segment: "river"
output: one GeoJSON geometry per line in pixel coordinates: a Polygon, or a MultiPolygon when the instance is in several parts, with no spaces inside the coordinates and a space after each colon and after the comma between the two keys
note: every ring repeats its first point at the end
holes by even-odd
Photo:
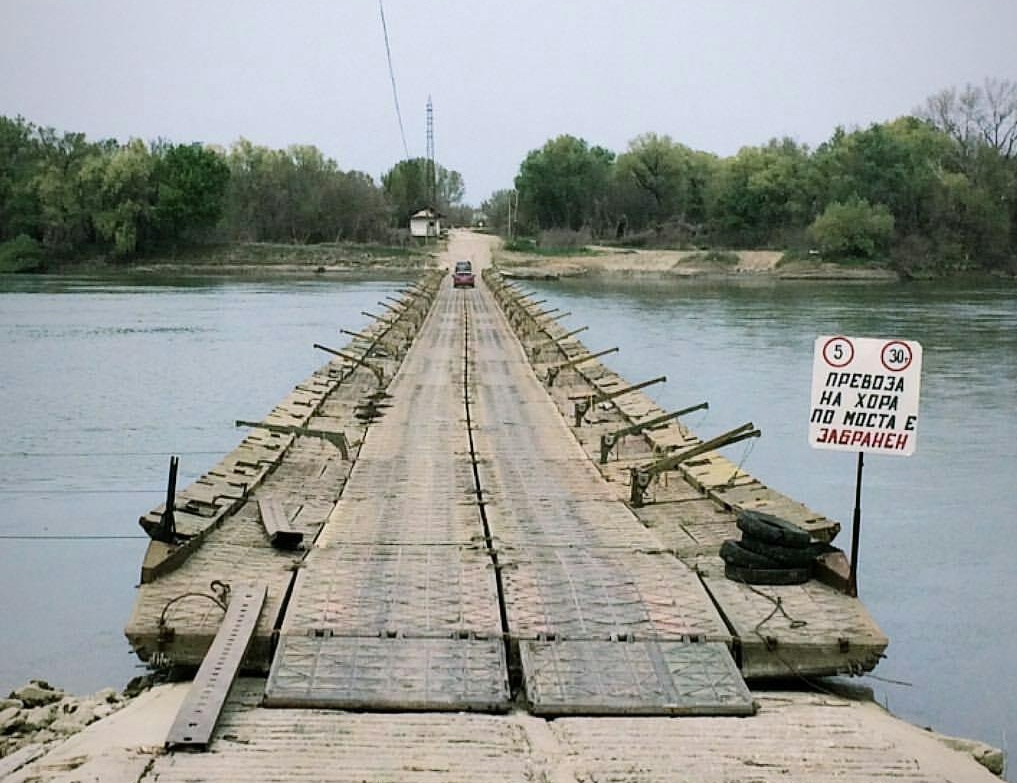
{"type": "MultiPolygon", "coordinates": [[[[606,361],[633,383],[666,373],[669,383],[646,390],[667,410],[707,401],[711,409],[685,419],[700,435],[710,436],[752,420],[764,436],[726,449],[725,455],[770,485],[844,524],[838,543],[848,550],[855,481],[855,455],[809,448],[807,440],[813,340],[824,333],[921,341],[925,352],[917,451],[912,457],[868,456],[864,467],[859,567],[859,594],[891,642],[886,659],[865,682],[892,711],[921,725],[1003,746],[1017,734],[1017,680],[1010,657],[1017,644],[1017,574],[1012,487],[1017,426],[1017,287],[980,283],[869,284],[750,280],[598,284],[582,281],[526,284],[553,305],[573,313],[564,324],[591,327],[582,337],[590,349],[621,348],[606,361]]],[[[326,360],[311,344],[343,344],[338,327],[356,330],[369,320],[360,313],[400,287],[399,281],[305,281],[127,280],[5,277],[0,279],[0,572],[0,692],[39,675],[78,693],[118,684],[141,672],[123,637],[145,542],[136,518],[162,501],[169,454],[181,454],[181,487],[212,465],[242,438],[233,419],[259,419],[296,384],[326,360]]]]}

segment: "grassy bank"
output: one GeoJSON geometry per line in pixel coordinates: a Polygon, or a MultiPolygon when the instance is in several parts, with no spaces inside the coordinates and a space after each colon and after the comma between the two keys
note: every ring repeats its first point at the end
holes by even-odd
{"type": "Polygon", "coordinates": [[[46,263],[45,271],[61,273],[136,273],[155,272],[162,273],[226,275],[257,274],[319,274],[343,272],[414,271],[436,266],[443,245],[401,247],[347,243],[325,243],[310,245],[262,243],[227,243],[171,249],[125,260],[102,256],[46,263]]]}

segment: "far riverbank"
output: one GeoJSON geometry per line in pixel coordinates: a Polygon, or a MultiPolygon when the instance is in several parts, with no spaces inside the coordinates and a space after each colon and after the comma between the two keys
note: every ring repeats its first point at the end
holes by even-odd
{"type": "MultiPolygon", "coordinates": [[[[494,251],[493,260],[507,276],[519,279],[559,279],[583,277],[607,282],[625,280],[679,280],[689,278],[879,282],[884,283],[918,279],[1011,280],[1015,278],[971,270],[954,270],[927,275],[904,275],[884,264],[836,263],[817,258],[791,258],[782,250],[709,251],[654,249],[623,249],[596,245],[553,253],[508,251],[501,245],[494,251]]],[[[382,279],[412,275],[436,266],[448,242],[441,240],[425,245],[391,246],[344,243],[297,244],[263,243],[232,243],[188,247],[124,261],[106,257],[62,262],[47,262],[41,273],[109,277],[203,276],[242,279],[268,278],[373,276],[382,279]]]]}
{"type": "Polygon", "coordinates": [[[507,274],[518,278],[551,279],[584,276],[595,276],[608,278],[650,276],[665,278],[762,276],[779,279],[896,281],[901,278],[895,271],[880,265],[847,265],[815,260],[786,260],[784,252],[764,250],[712,251],[619,249],[602,247],[589,249],[580,254],[550,256],[499,249],[494,260],[507,274]]]}

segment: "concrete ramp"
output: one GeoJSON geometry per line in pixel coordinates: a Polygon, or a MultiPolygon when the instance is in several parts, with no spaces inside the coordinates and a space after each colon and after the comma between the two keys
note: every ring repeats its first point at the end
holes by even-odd
{"type": "Polygon", "coordinates": [[[628,642],[572,641],[557,642],[525,641],[520,646],[526,694],[532,713],[548,717],[574,715],[596,716],[607,715],[659,716],[682,715],[752,715],[755,711],[753,700],[726,646],[721,643],[699,643],[660,641],[628,642]]]}

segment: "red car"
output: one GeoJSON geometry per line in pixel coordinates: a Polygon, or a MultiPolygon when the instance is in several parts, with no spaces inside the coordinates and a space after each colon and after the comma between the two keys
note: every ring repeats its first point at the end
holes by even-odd
{"type": "Polygon", "coordinates": [[[452,282],[454,288],[467,287],[475,287],[475,279],[471,261],[466,260],[456,262],[453,273],[452,282]]]}

